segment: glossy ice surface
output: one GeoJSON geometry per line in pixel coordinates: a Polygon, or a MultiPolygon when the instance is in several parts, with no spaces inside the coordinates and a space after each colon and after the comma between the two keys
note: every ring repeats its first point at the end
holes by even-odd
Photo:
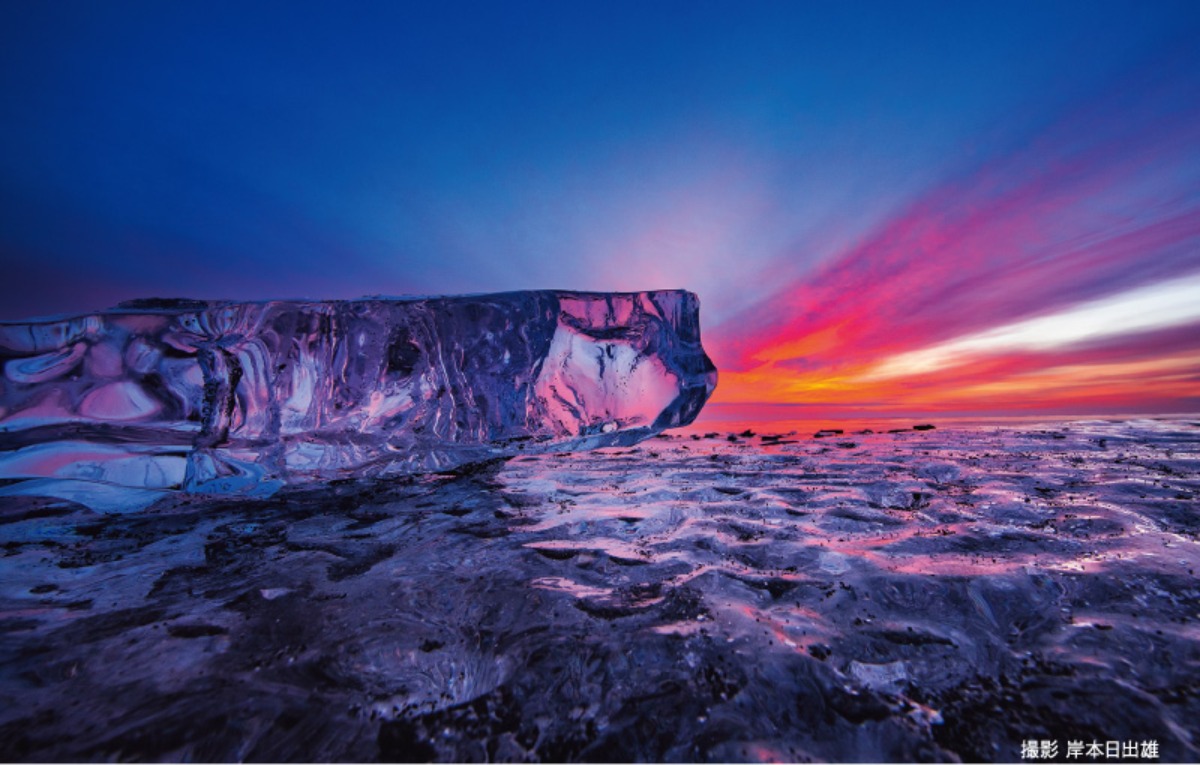
{"type": "Polygon", "coordinates": [[[609,294],[538,291],[475,296],[315,302],[230,303],[150,300],[82,317],[0,324],[0,479],[33,479],[11,491],[73,498],[106,510],[135,510],[171,488],[213,494],[269,495],[285,484],[435,471],[507,454],[628,444],[692,421],[716,385],[716,371],[700,344],[697,297],[684,291],[609,294]]]}
{"type": "Polygon", "coordinates": [[[635,446],[519,457],[449,474],[286,488],[271,499],[166,497],[142,513],[105,516],[65,501],[15,496],[0,503],[0,756],[7,760],[398,761],[1020,761],[1024,741],[1057,741],[1062,762],[1069,741],[1155,741],[1163,762],[1196,762],[1200,755],[1200,428],[1189,419],[962,427],[814,436],[755,428],[759,435],[666,435],[635,446]]]}

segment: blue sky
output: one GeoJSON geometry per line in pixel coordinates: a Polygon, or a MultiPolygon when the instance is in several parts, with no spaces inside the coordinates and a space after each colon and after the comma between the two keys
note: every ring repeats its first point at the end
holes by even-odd
{"type": "Polygon", "coordinates": [[[887,331],[910,343],[862,346],[863,353],[906,353],[955,338],[928,325],[981,332],[1042,314],[1070,316],[1075,304],[1200,270],[1200,239],[1184,224],[1200,210],[1196,96],[1200,75],[1200,3],[1162,2],[529,3],[451,4],[29,2],[0,4],[0,257],[8,277],[0,283],[0,320],[98,309],[128,298],[155,296],[249,299],[481,292],[534,288],[620,290],[683,287],[700,293],[707,337],[719,366],[746,372],[765,359],[810,371],[829,359],[786,359],[763,348],[818,330],[792,310],[797,295],[878,306],[879,243],[907,264],[908,293],[924,301],[960,262],[982,263],[941,315],[887,331]],[[906,237],[904,226],[942,231],[942,245],[906,237]],[[990,278],[1011,266],[1027,269],[1037,283],[990,278]],[[1003,242],[985,256],[963,254],[984,241],[1003,242]],[[1083,257],[1072,247],[1081,240],[1096,243],[1083,257]],[[829,275],[862,271],[861,281],[829,275]]]}
{"type": "Polygon", "coordinates": [[[103,307],[115,300],[149,294],[244,298],[483,291],[546,287],[608,290],[680,286],[698,290],[716,315],[750,303],[782,270],[796,276],[936,181],[1021,140],[1064,104],[1097,88],[1174,36],[1197,15],[1195,4],[1030,3],[532,4],[229,4],[224,3],[9,3],[0,8],[0,136],[0,255],[15,274],[2,288],[3,316],[103,307]]]}

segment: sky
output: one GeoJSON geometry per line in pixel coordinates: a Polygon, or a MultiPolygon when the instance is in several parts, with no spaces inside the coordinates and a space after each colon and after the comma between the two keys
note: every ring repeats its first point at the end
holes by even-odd
{"type": "Polygon", "coordinates": [[[370,3],[72,2],[0,3],[0,321],[93,310],[141,296],[257,299],[470,293],[542,288],[593,290],[691,289],[701,297],[704,342],[722,377],[707,411],[793,418],[815,413],[1197,412],[1200,404],[1200,2],[1142,2],[370,3]]]}

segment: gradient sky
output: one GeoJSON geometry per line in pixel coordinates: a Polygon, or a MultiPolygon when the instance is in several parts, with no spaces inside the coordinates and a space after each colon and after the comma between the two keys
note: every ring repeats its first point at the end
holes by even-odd
{"type": "Polygon", "coordinates": [[[0,9],[0,320],[88,310],[143,296],[348,298],[368,294],[455,293],[537,288],[616,290],[685,287],[702,296],[705,343],[723,375],[711,409],[794,417],[816,412],[1198,411],[1200,400],[1200,2],[584,3],[405,4],[10,2],[0,9]]]}

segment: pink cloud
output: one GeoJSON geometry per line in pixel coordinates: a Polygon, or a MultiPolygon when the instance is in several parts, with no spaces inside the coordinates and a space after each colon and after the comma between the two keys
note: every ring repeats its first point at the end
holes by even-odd
{"type": "MultiPolygon", "coordinates": [[[[828,391],[867,366],[892,356],[1028,318],[1055,313],[1075,305],[1200,270],[1200,97],[1200,70],[1189,64],[1195,53],[1175,53],[1124,78],[1099,97],[1077,105],[1023,145],[1002,152],[966,175],[943,182],[806,277],[787,285],[745,313],[708,331],[706,340],[719,367],[736,374],[724,377],[718,400],[754,400],[756,389],[764,401],[803,400],[804,387],[780,385],[772,376],[799,376],[828,391]]],[[[1121,340],[998,363],[982,362],[963,378],[976,387],[982,373],[997,378],[1061,365],[1068,356],[1074,366],[1100,361],[1130,344],[1121,340]]],[[[1153,352],[1168,355],[1196,346],[1182,329],[1154,333],[1153,352]]],[[[846,387],[846,400],[881,393],[846,387]]],[[[986,406],[1004,408],[1004,400],[987,398],[986,406]]],[[[1125,394],[1137,397],[1136,375],[1125,394]]],[[[908,380],[908,386],[930,385],[929,381],[908,380]]]]}

